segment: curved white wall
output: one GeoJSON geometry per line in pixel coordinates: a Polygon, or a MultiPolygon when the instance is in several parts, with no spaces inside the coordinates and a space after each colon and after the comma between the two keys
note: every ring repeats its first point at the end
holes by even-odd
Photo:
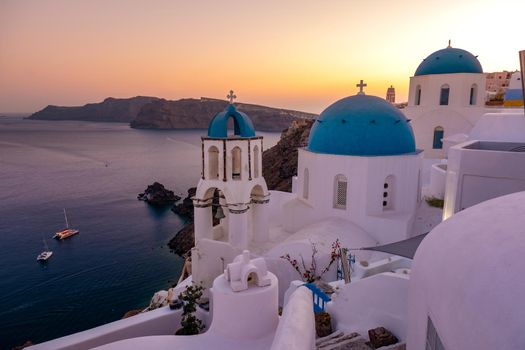
{"type": "MultiPolygon", "coordinates": [[[[125,339],[138,337],[158,335],[173,335],[180,325],[182,310],[170,310],[167,306],[161,308],[107,324],[81,332],[70,335],[32,346],[27,349],[34,350],[80,350],[89,349],[125,339]]],[[[208,324],[208,313],[198,308],[197,313],[197,317],[208,324]]]]}
{"type": "Polygon", "coordinates": [[[445,349],[471,349],[482,350],[505,349],[525,349],[525,314],[523,310],[525,303],[525,280],[523,276],[523,252],[525,248],[524,232],[525,222],[525,191],[486,201],[456,214],[433,229],[418,248],[412,267],[409,291],[408,332],[408,350],[424,349],[427,330],[427,321],[430,316],[445,349]]]}
{"type": "Polygon", "coordinates": [[[271,348],[271,350],[306,350],[315,349],[315,323],[313,311],[313,301],[311,291],[305,287],[300,287],[292,294],[289,301],[283,311],[271,348]]]}

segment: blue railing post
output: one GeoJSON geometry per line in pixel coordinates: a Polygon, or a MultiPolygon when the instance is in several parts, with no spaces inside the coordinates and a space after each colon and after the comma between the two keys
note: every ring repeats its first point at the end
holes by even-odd
{"type": "Polygon", "coordinates": [[[317,313],[324,312],[326,302],[331,301],[331,298],[315,285],[316,284],[311,283],[307,283],[303,285],[312,291],[313,301],[313,307],[314,313],[317,313]]]}

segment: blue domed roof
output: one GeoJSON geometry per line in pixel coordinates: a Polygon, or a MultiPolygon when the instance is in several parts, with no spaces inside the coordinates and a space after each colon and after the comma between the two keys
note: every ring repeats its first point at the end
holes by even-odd
{"type": "Polygon", "coordinates": [[[222,112],[216,114],[210,122],[208,129],[208,137],[221,138],[228,138],[228,119],[232,116],[234,123],[234,134],[238,137],[256,137],[254,127],[249,117],[245,114],[238,111],[233,104],[229,104],[227,108],[222,112]]]}
{"type": "Polygon", "coordinates": [[[307,150],[314,152],[329,154],[363,156],[378,156],[406,154],[415,152],[415,141],[412,129],[408,120],[401,111],[382,98],[361,94],[344,98],[334,103],[323,111],[311,129],[307,150]]]}
{"type": "Polygon", "coordinates": [[[423,60],[423,61],[418,67],[415,73],[415,76],[435,74],[466,73],[484,73],[481,65],[477,58],[468,51],[456,48],[448,47],[444,49],[436,51],[423,60]]]}

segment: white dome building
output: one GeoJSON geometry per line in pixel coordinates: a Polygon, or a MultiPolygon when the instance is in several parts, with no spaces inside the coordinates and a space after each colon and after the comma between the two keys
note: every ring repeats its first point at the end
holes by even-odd
{"type": "Polygon", "coordinates": [[[442,158],[446,156],[442,141],[449,136],[459,134],[468,134],[476,122],[485,111],[484,102],[485,78],[482,67],[476,56],[465,50],[449,47],[435,52],[428,56],[418,67],[413,77],[410,78],[408,105],[404,110],[407,117],[413,120],[412,124],[416,138],[416,146],[425,151],[425,158],[442,158]]]}
{"type": "Polygon", "coordinates": [[[298,175],[295,181],[296,197],[283,204],[283,212],[286,219],[283,225],[287,232],[294,233],[309,225],[328,219],[343,219],[355,224],[366,232],[378,243],[387,243],[405,239],[411,234],[414,215],[420,198],[422,158],[421,151],[416,149],[413,132],[409,122],[399,110],[382,98],[366,95],[362,92],[337,101],[324,110],[311,129],[308,147],[299,150],[298,161],[298,175]]]}
{"type": "Polygon", "coordinates": [[[484,202],[458,213],[435,228],[423,241],[417,251],[412,267],[409,294],[408,329],[408,350],[432,349],[474,349],[478,350],[509,349],[525,349],[525,343],[525,279],[523,275],[523,253],[525,249],[525,192],[520,192],[484,202]]]}

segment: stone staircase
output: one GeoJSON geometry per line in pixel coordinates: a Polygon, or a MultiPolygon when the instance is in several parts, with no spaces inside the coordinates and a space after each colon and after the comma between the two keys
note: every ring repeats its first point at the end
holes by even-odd
{"type": "MultiPolygon", "coordinates": [[[[316,350],[374,350],[374,348],[370,345],[368,340],[360,334],[355,332],[347,333],[339,330],[325,337],[319,338],[316,341],[316,350]]],[[[404,342],[378,348],[377,350],[406,350],[406,344],[404,342]]]]}
{"type": "Polygon", "coordinates": [[[354,332],[350,333],[346,333],[342,331],[337,331],[327,336],[322,338],[318,338],[316,342],[316,349],[319,350],[374,350],[366,344],[367,340],[362,336],[358,333],[354,332]]]}

